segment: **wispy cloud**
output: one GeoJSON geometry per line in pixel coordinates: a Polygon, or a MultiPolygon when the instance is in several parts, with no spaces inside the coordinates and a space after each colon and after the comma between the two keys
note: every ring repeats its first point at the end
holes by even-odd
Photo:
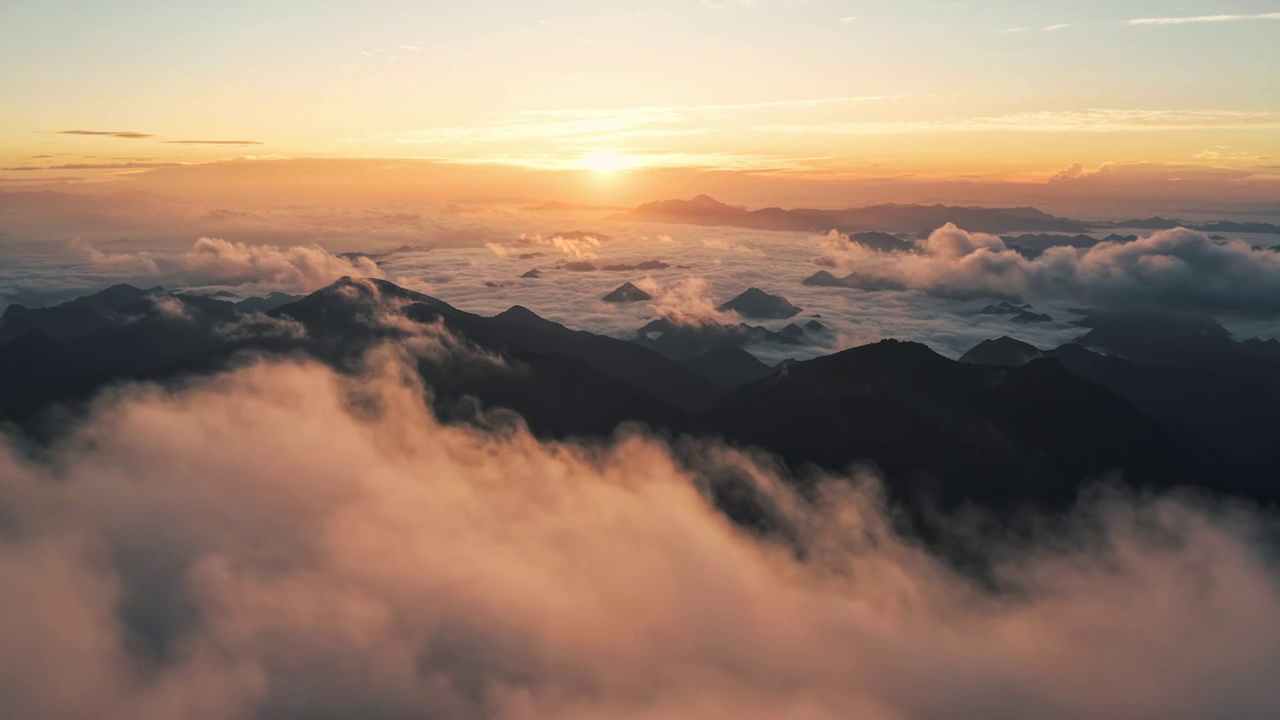
{"type": "Polygon", "coordinates": [[[1178,25],[1185,24],[1233,22],[1255,20],[1280,20],[1280,12],[1257,14],[1227,14],[1196,16],[1155,18],[1144,18],[1129,20],[1128,25],[1178,25]]]}
{"type": "Polygon", "coordinates": [[[939,132],[980,132],[999,131],[1022,132],[1115,132],[1280,128],[1280,113],[1225,111],[1173,111],[1118,109],[1086,109],[1078,111],[1043,111],[991,116],[920,121],[878,122],[860,122],[796,125],[776,125],[757,128],[764,131],[798,133],[865,134],[897,134],[939,132]]]}
{"type": "Polygon", "coordinates": [[[170,140],[164,142],[168,144],[208,145],[231,145],[240,146],[260,145],[265,144],[259,141],[247,140],[170,140]]]}
{"type": "Polygon", "coordinates": [[[539,139],[565,143],[607,143],[636,138],[675,137],[706,134],[717,129],[714,119],[722,114],[897,100],[907,97],[883,95],[772,101],[732,104],[680,106],[650,106],[623,108],[577,108],[522,111],[511,117],[484,124],[431,128],[395,135],[389,140],[399,143],[429,145],[482,144],[539,139]]]}
{"type": "Polygon", "coordinates": [[[155,137],[151,134],[132,131],[110,131],[88,130],[64,130],[62,131],[51,131],[55,134],[112,137],[126,139],[141,139],[155,137]]]}
{"type": "MultiPolygon", "coordinates": [[[[1044,32],[1055,32],[1073,26],[1069,23],[1060,23],[1058,24],[1052,24],[1039,29],[1044,32]]],[[[1000,34],[1016,34],[1025,33],[1033,30],[1033,28],[1025,27],[1012,27],[1000,31],[1000,34]]]]}
{"type": "Polygon", "coordinates": [[[844,25],[851,25],[857,21],[857,16],[848,16],[840,18],[839,22],[844,25]]]}
{"type": "Polygon", "coordinates": [[[43,171],[66,170],[98,170],[121,169],[146,169],[179,166],[183,163],[162,162],[118,162],[116,163],[77,163],[48,166],[21,166],[0,168],[5,171],[43,171]]]}

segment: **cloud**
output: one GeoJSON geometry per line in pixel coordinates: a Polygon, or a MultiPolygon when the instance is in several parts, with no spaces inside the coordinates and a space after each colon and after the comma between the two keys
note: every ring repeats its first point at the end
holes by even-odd
{"type": "Polygon", "coordinates": [[[566,256],[576,260],[593,259],[598,257],[596,250],[602,246],[600,236],[587,233],[557,233],[549,236],[522,234],[519,240],[520,244],[535,246],[553,247],[566,256]]]}
{"type": "Polygon", "coordinates": [[[259,141],[245,140],[168,140],[170,141],[163,141],[167,144],[181,144],[204,145],[233,145],[238,146],[263,145],[264,143],[259,141]]]}
{"type": "Polygon", "coordinates": [[[833,105],[889,101],[907,96],[856,96],[755,102],[751,103],[668,106],[642,106],[623,108],[576,108],[522,111],[488,124],[431,128],[372,139],[408,144],[440,146],[441,153],[459,145],[483,145],[521,141],[577,142],[592,147],[631,138],[673,137],[705,134],[720,131],[724,114],[762,113],[772,111],[798,110],[833,105]]]}
{"type": "Polygon", "coordinates": [[[1013,34],[1022,33],[1027,31],[1031,28],[1023,27],[1013,27],[1001,31],[1001,34],[1013,34]]]}
{"type": "Polygon", "coordinates": [[[647,304],[655,313],[677,325],[693,327],[721,324],[735,324],[741,320],[737,316],[718,310],[723,301],[714,298],[711,284],[703,278],[691,277],[668,283],[662,283],[650,276],[634,283],[654,298],[647,304]]]}
{"type": "Polygon", "coordinates": [[[1042,31],[1049,32],[1053,32],[1072,27],[1072,24],[1066,23],[1061,23],[1059,24],[1054,24],[1044,27],[1042,31]]]}
{"type": "Polygon", "coordinates": [[[1233,22],[1256,20],[1280,20],[1280,12],[1273,13],[1251,14],[1225,14],[1198,16],[1178,17],[1150,18],[1134,19],[1127,21],[1130,26],[1153,25],[1161,26],[1169,25],[1233,22]]]}
{"type": "Polygon", "coordinates": [[[132,253],[105,253],[95,248],[88,243],[76,238],[67,247],[74,253],[82,256],[93,266],[118,270],[127,275],[154,275],[160,273],[160,269],[152,255],[146,251],[140,251],[132,253]]]}
{"type": "Polygon", "coordinates": [[[117,163],[75,163],[41,167],[27,166],[5,167],[0,169],[7,171],[42,171],[65,170],[97,170],[120,169],[147,169],[182,166],[184,163],[162,162],[119,162],[117,163]]]}
{"type": "Polygon", "coordinates": [[[1220,129],[1280,128],[1280,113],[1220,110],[1182,111],[1095,108],[1076,111],[1038,111],[992,116],[920,121],[868,122],[761,126],[758,130],[785,133],[892,134],[1005,131],[1058,133],[1065,132],[1129,132],[1220,129]]]}
{"type": "Polygon", "coordinates": [[[1081,163],[1075,163],[1054,175],[1052,179],[1054,181],[1078,179],[1087,175],[1081,163]]]}
{"type": "Polygon", "coordinates": [[[381,356],[366,376],[346,379],[310,363],[258,364],[172,392],[146,387],[121,388],[104,400],[47,459],[31,459],[10,442],[0,442],[0,605],[0,691],[12,720],[103,718],[229,720],[251,717],[474,718],[962,718],[1081,717],[1271,717],[1280,709],[1280,691],[1270,677],[1280,658],[1280,585],[1256,538],[1275,521],[1249,510],[1194,498],[1100,494],[1024,543],[995,544],[958,525],[951,533],[992,557],[992,588],[965,577],[894,530],[871,477],[815,479],[802,499],[767,461],[711,443],[666,444],[631,433],[603,446],[540,443],[519,428],[495,434],[441,425],[427,412],[410,370],[381,356]],[[732,526],[706,498],[726,485],[759,503],[784,533],[759,535],[732,526]]]}
{"type": "Polygon", "coordinates": [[[54,131],[54,134],[81,135],[88,136],[105,136],[126,139],[142,139],[155,137],[154,135],[139,132],[129,131],[109,131],[87,130],[65,130],[61,131],[54,131]]]}
{"type": "Polygon", "coordinates": [[[845,25],[851,25],[857,22],[858,18],[855,16],[847,16],[839,19],[840,24],[845,25]]]}
{"type": "MultiPolygon", "coordinates": [[[[1089,248],[1053,247],[1031,260],[1006,247],[1001,237],[963,231],[951,223],[933,232],[916,253],[876,253],[853,243],[845,243],[836,255],[840,269],[851,274],[848,285],[869,288],[892,286],[920,290],[942,296],[959,298],[1032,296],[1113,308],[1174,309],[1207,313],[1265,317],[1280,314],[1280,253],[1257,249],[1240,240],[1214,241],[1206,234],[1181,228],[1159,231],[1129,243],[1105,242],[1089,248]]],[[[832,239],[823,238],[830,252],[832,239]]]]}
{"type": "Polygon", "coordinates": [[[111,253],[100,251],[83,242],[73,242],[71,249],[86,258],[91,265],[119,270],[127,276],[140,274],[150,276],[157,281],[186,286],[223,286],[242,287],[256,291],[274,290],[310,293],[345,276],[384,278],[384,274],[373,261],[365,257],[344,257],[335,255],[318,246],[296,246],[283,248],[271,245],[255,245],[203,237],[182,253],[123,252],[111,253]]]}

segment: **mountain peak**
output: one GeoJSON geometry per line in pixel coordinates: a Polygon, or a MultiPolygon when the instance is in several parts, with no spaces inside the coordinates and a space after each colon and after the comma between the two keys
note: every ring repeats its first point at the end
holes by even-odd
{"type": "Polygon", "coordinates": [[[613,303],[622,303],[646,301],[652,299],[652,295],[641,289],[628,281],[603,297],[603,301],[613,303]]]}
{"type": "Polygon", "coordinates": [[[786,319],[794,316],[800,312],[801,308],[794,306],[784,297],[769,294],[758,288],[752,286],[731,300],[719,306],[718,310],[722,312],[733,311],[744,317],[759,319],[786,319]]]}
{"type": "Polygon", "coordinates": [[[985,340],[967,351],[959,360],[963,363],[1015,367],[1023,365],[1035,359],[1044,357],[1044,353],[1039,349],[1025,342],[1007,336],[1003,336],[998,338],[985,340]]]}

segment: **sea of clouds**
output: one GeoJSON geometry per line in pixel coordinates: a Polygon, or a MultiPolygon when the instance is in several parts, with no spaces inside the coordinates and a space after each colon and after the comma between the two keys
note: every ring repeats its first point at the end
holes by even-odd
{"type": "Polygon", "coordinates": [[[132,385],[109,392],[56,447],[32,454],[16,439],[0,436],[0,692],[6,718],[98,720],[289,718],[1026,718],[1267,718],[1280,713],[1280,575],[1265,540],[1277,530],[1273,515],[1203,497],[1089,492],[1071,516],[1029,523],[1031,537],[1007,542],[954,518],[946,532],[980,550],[992,565],[981,581],[955,569],[897,530],[870,474],[811,479],[819,488],[802,499],[771,461],[711,442],[684,440],[674,447],[635,427],[600,445],[539,442],[515,425],[495,433],[441,424],[427,411],[416,377],[393,350],[371,353],[364,373],[349,378],[307,361],[260,362],[174,390],[132,385]],[[772,532],[734,527],[707,498],[726,476],[741,484],[774,519],[772,532]]]}
{"type": "MultiPolygon", "coordinates": [[[[688,322],[740,322],[715,308],[751,286],[784,297],[804,310],[794,319],[802,324],[817,315],[833,332],[811,335],[804,346],[753,347],[765,361],[818,355],[888,337],[924,342],[953,357],[982,340],[1008,334],[1047,348],[1082,334],[1074,322],[1083,308],[1149,309],[1214,315],[1242,336],[1280,336],[1280,251],[1254,245],[1259,239],[1220,239],[1185,229],[1147,232],[1136,242],[1052,248],[1035,258],[1024,257],[999,238],[947,225],[918,240],[911,252],[879,253],[850,241],[847,236],[637,223],[609,219],[609,211],[543,212],[526,210],[446,208],[435,212],[306,210],[212,211],[174,225],[225,231],[223,237],[164,233],[154,217],[139,238],[112,238],[101,231],[35,241],[0,243],[0,305],[57,303],[120,282],[201,293],[228,292],[243,296],[272,292],[309,293],[345,275],[382,277],[478,314],[492,315],[518,304],[571,327],[625,338],[657,316],[688,322]],[[1023,323],[1008,315],[982,314],[984,306],[1003,299],[1030,303],[1053,322],[1023,323]],[[652,302],[610,304],[601,299],[626,281],[654,295],[652,302]],[[802,281],[821,269],[845,280],[846,287],[810,287],[802,281]],[[664,269],[633,268],[647,260],[665,263],[664,269]],[[362,220],[368,228],[363,238],[355,231],[362,220]],[[536,269],[541,277],[520,277],[536,269]]],[[[776,330],[791,322],[746,320],[776,330]]]]}

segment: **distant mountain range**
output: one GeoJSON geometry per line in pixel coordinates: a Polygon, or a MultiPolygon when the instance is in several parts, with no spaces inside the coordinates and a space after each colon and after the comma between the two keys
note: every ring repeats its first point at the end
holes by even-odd
{"type": "Polygon", "coordinates": [[[1080,233],[1087,229],[1084,223],[1053,216],[1032,208],[988,208],[889,204],[839,210],[797,209],[789,210],[775,207],[751,210],[725,204],[703,194],[688,200],[666,200],[647,203],[612,217],[623,220],[739,227],[766,230],[820,232],[835,230],[844,232],[885,231],[927,233],[951,221],[974,232],[1001,233],[1023,231],[1080,233]]]}
{"type": "Polygon", "coordinates": [[[383,281],[345,279],[304,297],[276,296],[253,303],[120,285],[61,305],[39,309],[11,306],[0,318],[0,418],[21,428],[37,443],[56,438],[64,418],[105,387],[127,380],[173,382],[231,367],[256,357],[312,357],[342,372],[356,372],[366,351],[379,343],[399,344],[412,353],[436,411],[445,422],[493,424],[498,408],[515,412],[542,438],[605,437],[624,422],[637,421],[669,433],[709,436],[770,451],[798,470],[809,466],[841,471],[851,463],[870,462],[885,470],[891,493],[909,502],[953,504],[969,500],[993,507],[1066,504],[1083,482],[1115,472],[1136,486],[1194,485],[1270,502],[1280,500],[1280,342],[1236,341],[1209,319],[1095,313],[1085,316],[1080,340],[1048,351],[1008,338],[981,343],[957,363],[915,343],[885,341],[810,360],[769,367],[742,348],[753,344],[798,345],[810,334],[828,332],[819,321],[796,322],[779,333],[752,325],[685,325],[655,320],[626,340],[572,330],[517,305],[491,318],[463,312],[437,299],[383,281]]]}
{"type": "Polygon", "coordinates": [[[1155,217],[1144,219],[1135,219],[1106,223],[1094,223],[1095,228],[1127,228],[1151,230],[1160,230],[1181,227],[1208,233],[1235,233],[1280,234],[1280,225],[1262,222],[1217,221],[1205,223],[1187,222],[1180,220],[1155,217]]]}
{"type": "MultiPolygon", "coordinates": [[[[1162,218],[1137,219],[1114,222],[1090,222],[1054,216],[1031,207],[999,208],[969,207],[941,205],[888,204],[842,209],[781,208],[773,207],[753,210],[726,204],[704,194],[687,200],[675,199],[649,202],[630,210],[612,215],[612,219],[635,221],[735,227],[765,230],[824,233],[835,230],[846,233],[879,232],[883,237],[863,243],[887,251],[898,249],[885,233],[896,232],[918,235],[928,233],[950,222],[969,231],[996,234],[1021,233],[1061,233],[1082,235],[1074,240],[1065,240],[1061,243],[1081,247],[1088,237],[1082,233],[1099,229],[1120,228],[1155,230],[1183,227],[1210,233],[1243,233],[1280,234],[1280,225],[1260,222],[1219,221],[1204,223],[1192,223],[1162,218]]],[[[1029,239],[1025,245],[1034,249],[1035,242],[1029,239]]]]}

